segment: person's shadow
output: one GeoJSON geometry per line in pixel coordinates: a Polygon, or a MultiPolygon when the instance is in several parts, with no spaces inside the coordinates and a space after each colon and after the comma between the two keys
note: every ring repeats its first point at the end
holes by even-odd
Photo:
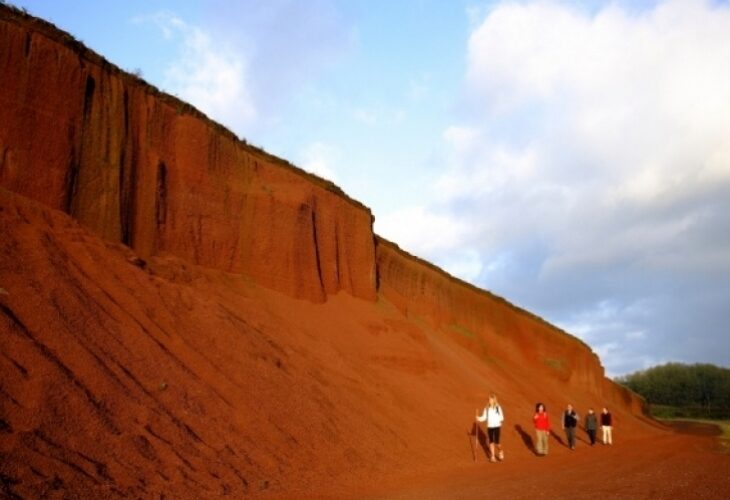
{"type": "Polygon", "coordinates": [[[533,440],[530,434],[523,429],[521,425],[515,424],[515,429],[519,434],[524,444],[533,454],[538,455],[537,451],[535,448],[533,440]]]}
{"type": "Polygon", "coordinates": [[[487,437],[478,424],[474,422],[470,431],[466,432],[468,437],[474,460],[476,461],[482,453],[487,458],[489,457],[488,448],[487,437]]]}
{"type": "Polygon", "coordinates": [[[566,444],[560,436],[553,431],[551,429],[550,434],[561,446],[567,446],[566,444]]]}

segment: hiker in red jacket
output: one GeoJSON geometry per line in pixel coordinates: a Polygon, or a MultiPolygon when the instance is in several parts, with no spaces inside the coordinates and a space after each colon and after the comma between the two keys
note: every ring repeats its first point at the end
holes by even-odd
{"type": "Polygon", "coordinates": [[[535,413],[533,418],[536,434],[536,451],[539,456],[546,456],[548,453],[548,440],[550,429],[549,417],[546,410],[545,405],[541,403],[537,403],[535,413]]]}

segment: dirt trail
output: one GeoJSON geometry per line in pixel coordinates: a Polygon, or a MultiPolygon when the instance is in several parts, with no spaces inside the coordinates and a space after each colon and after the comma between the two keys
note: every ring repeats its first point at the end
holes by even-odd
{"type": "Polygon", "coordinates": [[[568,452],[553,439],[551,445],[553,449],[548,457],[522,457],[491,465],[482,458],[477,462],[447,471],[394,480],[375,488],[357,493],[364,498],[414,499],[531,498],[563,498],[578,499],[601,498],[641,499],[648,498],[730,498],[730,454],[721,451],[712,426],[699,427],[682,427],[682,431],[690,430],[694,433],[672,432],[650,438],[638,438],[623,442],[619,440],[612,446],[597,444],[593,448],[581,442],[574,452],[568,452]]]}

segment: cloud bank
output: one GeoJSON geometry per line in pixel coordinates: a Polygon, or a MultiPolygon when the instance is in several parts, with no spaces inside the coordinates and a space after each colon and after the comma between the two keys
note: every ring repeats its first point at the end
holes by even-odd
{"type": "Polygon", "coordinates": [[[473,29],[467,46],[463,104],[459,120],[444,130],[443,141],[448,145],[447,170],[434,186],[433,203],[386,216],[377,230],[412,251],[539,314],[586,340],[601,355],[609,374],[617,374],[670,360],[728,363],[730,297],[730,5],[678,0],[659,3],[644,11],[630,11],[615,4],[591,12],[566,4],[547,2],[497,4],[473,29]]]}
{"type": "Polygon", "coordinates": [[[177,52],[164,71],[164,80],[158,83],[167,91],[194,105],[213,119],[229,127],[240,136],[256,143],[283,120],[282,109],[290,104],[290,100],[300,98],[301,89],[315,80],[353,44],[352,32],[340,17],[331,0],[313,0],[307,3],[288,0],[257,0],[242,2],[227,0],[207,0],[201,4],[202,14],[193,21],[169,11],[160,11],[154,14],[135,18],[136,23],[151,23],[157,26],[166,40],[177,52]]]}
{"type": "Polygon", "coordinates": [[[213,119],[237,130],[245,130],[258,116],[250,90],[251,82],[246,55],[221,41],[218,37],[212,37],[208,30],[188,23],[173,13],[162,11],[150,16],[138,17],[135,21],[139,23],[150,22],[158,26],[167,41],[179,47],[177,57],[165,68],[163,86],[167,91],[192,104],[213,119]]]}

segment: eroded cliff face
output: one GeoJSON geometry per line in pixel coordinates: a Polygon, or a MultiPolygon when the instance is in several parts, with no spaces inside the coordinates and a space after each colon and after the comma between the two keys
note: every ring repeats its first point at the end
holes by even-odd
{"type": "Polygon", "coordinates": [[[373,236],[371,211],[345,195],[335,186],[249,145],[186,104],[126,74],[51,25],[0,6],[0,153],[0,186],[67,213],[103,239],[124,243],[144,259],[167,254],[197,265],[251,277],[255,283],[291,296],[321,303],[340,291],[374,302],[380,294],[410,318],[423,318],[439,329],[453,333],[454,340],[489,364],[510,359],[552,379],[638,407],[635,400],[618,392],[614,384],[606,380],[600,362],[585,344],[504,300],[451,277],[434,267],[373,236]]]}
{"type": "Polygon", "coordinates": [[[0,28],[0,186],[69,213],[101,237],[125,243],[144,257],[166,252],[207,267],[250,275],[259,283],[294,296],[318,302],[341,290],[371,301],[375,298],[374,252],[371,211],[345,196],[335,187],[250,146],[183,103],[122,72],[47,24],[2,8],[0,28]]]}
{"type": "Polygon", "coordinates": [[[641,413],[640,402],[605,377],[604,370],[598,358],[586,344],[530,313],[513,305],[501,298],[471,285],[449,275],[442,270],[401,250],[396,244],[377,237],[376,256],[380,292],[408,317],[422,318],[441,330],[454,333],[453,338],[466,348],[479,356],[487,363],[512,361],[519,365],[528,366],[531,372],[540,374],[547,379],[555,379],[566,386],[601,395],[605,400],[631,406],[634,411],[641,413]]]}

